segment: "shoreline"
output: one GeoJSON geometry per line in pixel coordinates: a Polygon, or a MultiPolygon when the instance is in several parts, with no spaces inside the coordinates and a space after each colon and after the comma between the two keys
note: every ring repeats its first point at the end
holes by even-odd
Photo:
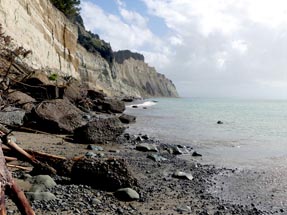
{"type": "MultiPolygon", "coordinates": [[[[218,197],[214,197],[209,191],[214,185],[213,177],[220,174],[233,174],[235,170],[223,168],[217,168],[211,165],[203,165],[195,159],[191,161],[184,160],[175,155],[169,153],[164,149],[168,146],[150,138],[146,141],[137,141],[137,136],[131,135],[131,139],[127,140],[122,136],[115,144],[97,145],[104,148],[104,157],[123,158],[125,159],[131,172],[139,182],[139,186],[136,188],[140,196],[139,201],[125,202],[120,201],[114,197],[113,193],[94,189],[86,185],[74,185],[66,178],[60,177],[56,177],[57,186],[50,191],[56,195],[57,199],[52,201],[40,201],[32,202],[33,207],[36,209],[36,214],[83,214],[83,210],[87,214],[160,214],[164,215],[171,214],[254,214],[275,214],[270,211],[260,211],[255,204],[246,205],[234,204],[222,201],[218,197]],[[166,161],[156,162],[146,157],[149,154],[154,154],[154,152],[143,152],[135,150],[135,146],[142,142],[157,146],[159,150],[157,154],[167,159],[166,161]],[[191,181],[172,177],[177,170],[192,174],[193,178],[191,181]],[[98,199],[98,204],[90,203],[94,199],[98,199]]],[[[21,143],[21,147],[54,154],[68,157],[72,157],[84,154],[91,150],[86,149],[87,145],[71,143],[65,141],[61,143],[61,138],[51,135],[35,134],[20,132],[13,132],[21,143]],[[39,145],[39,140],[45,140],[40,143],[39,145]]],[[[10,210],[10,203],[8,203],[8,210],[10,210]]]]}

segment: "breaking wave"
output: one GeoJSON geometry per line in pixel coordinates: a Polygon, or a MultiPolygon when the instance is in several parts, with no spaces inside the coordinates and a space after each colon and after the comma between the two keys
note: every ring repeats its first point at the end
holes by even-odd
{"type": "Polygon", "coordinates": [[[133,106],[142,107],[148,107],[153,106],[157,104],[157,102],[153,101],[146,101],[140,104],[132,104],[127,106],[127,107],[132,108],[133,106]]]}

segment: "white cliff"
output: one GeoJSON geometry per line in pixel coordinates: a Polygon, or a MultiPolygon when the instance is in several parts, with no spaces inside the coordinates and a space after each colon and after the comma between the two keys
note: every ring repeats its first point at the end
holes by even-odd
{"type": "Polygon", "coordinates": [[[15,43],[33,52],[25,61],[29,65],[36,69],[41,69],[44,71],[50,71],[59,73],[63,75],[73,76],[92,88],[102,89],[109,95],[124,95],[140,97],[159,96],[178,96],[175,87],[170,80],[166,79],[163,75],[157,73],[155,69],[149,66],[142,60],[138,60],[131,58],[124,59],[124,62],[110,64],[99,54],[95,53],[91,53],[77,43],[78,35],[78,27],[72,23],[47,0],[0,0],[0,22],[5,33],[13,38],[15,43]]]}

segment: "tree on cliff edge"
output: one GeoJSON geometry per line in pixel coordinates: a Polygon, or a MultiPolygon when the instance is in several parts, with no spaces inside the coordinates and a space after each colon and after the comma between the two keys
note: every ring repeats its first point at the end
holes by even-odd
{"type": "Polygon", "coordinates": [[[68,18],[73,18],[78,15],[80,10],[79,6],[80,4],[80,0],[50,0],[52,4],[65,14],[68,18]]]}

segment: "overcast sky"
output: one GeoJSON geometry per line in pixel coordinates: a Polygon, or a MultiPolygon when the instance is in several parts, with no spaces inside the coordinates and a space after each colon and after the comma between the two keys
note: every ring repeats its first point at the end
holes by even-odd
{"type": "Polygon", "coordinates": [[[113,50],[130,49],[144,54],[146,61],[152,66],[156,67],[157,71],[164,74],[174,82],[181,96],[192,97],[222,97],[287,99],[287,0],[282,0],[82,0],[81,13],[87,29],[99,34],[101,38],[111,43],[113,50]]]}

